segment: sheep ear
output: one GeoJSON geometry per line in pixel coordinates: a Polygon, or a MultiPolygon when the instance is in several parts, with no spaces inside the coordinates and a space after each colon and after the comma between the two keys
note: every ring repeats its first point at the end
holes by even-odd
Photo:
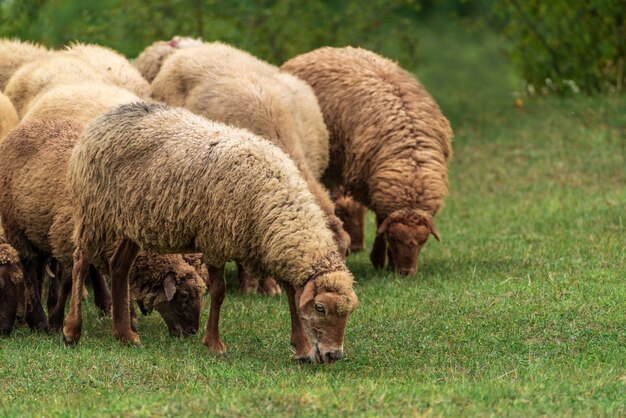
{"type": "Polygon", "coordinates": [[[432,235],[439,241],[441,241],[441,238],[432,220],[429,220],[428,222],[428,226],[432,235]]]}
{"type": "Polygon", "coordinates": [[[300,297],[299,306],[300,311],[309,303],[314,300],[315,292],[315,279],[308,282],[305,286],[300,297]]]}
{"type": "Polygon", "coordinates": [[[386,231],[388,227],[391,222],[391,216],[387,216],[383,221],[378,227],[377,232],[378,235],[382,234],[386,231]]]}
{"type": "Polygon", "coordinates": [[[172,300],[177,290],[176,287],[175,281],[171,274],[168,274],[164,280],[163,283],[164,288],[166,296],[168,302],[172,300]]]}
{"type": "Polygon", "coordinates": [[[149,314],[150,313],[145,307],[142,301],[138,299],[139,300],[136,300],[138,306],[142,314],[143,315],[145,316],[149,314]]]}

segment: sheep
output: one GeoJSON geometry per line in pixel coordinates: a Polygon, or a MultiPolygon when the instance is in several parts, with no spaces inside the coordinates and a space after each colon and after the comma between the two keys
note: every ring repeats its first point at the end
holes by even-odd
{"type": "Polygon", "coordinates": [[[11,100],[17,111],[19,117],[22,118],[26,113],[31,103],[35,97],[56,86],[92,81],[99,82],[106,82],[105,77],[96,71],[93,66],[80,58],[62,54],[57,52],[43,59],[33,61],[23,66],[15,72],[6,85],[5,93],[11,100]]]}
{"type": "MultiPolygon", "coordinates": [[[[290,80],[289,88],[273,77],[279,72],[269,64],[259,60],[247,53],[220,43],[213,43],[178,50],[167,59],[152,84],[152,97],[173,106],[181,106],[209,119],[244,128],[275,143],[293,159],[327,217],[340,251],[344,255],[349,247],[349,237],[344,230],[341,222],[334,213],[334,206],[327,191],[318,181],[309,166],[303,148],[306,134],[301,127],[315,116],[303,121],[294,115],[294,108],[304,111],[316,107],[315,99],[304,101],[299,98],[306,97],[307,89],[298,84],[295,78],[283,77],[290,80]],[[300,107],[293,104],[300,101],[304,102],[300,107]],[[293,93],[298,90],[298,97],[293,93]]],[[[241,274],[242,289],[250,288],[249,275],[241,274]]],[[[315,126],[317,130],[327,132],[318,109],[320,126],[315,126]]]]}
{"type": "Polygon", "coordinates": [[[135,103],[121,106],[102,115],[87,126],[73,150],[68,169],[69,189],[75,212],[73,241],[76,245],[70,309],[63,332],[66,344],[78,343],[82,327],[81,293],[90,260],[107,244],[117,239],[122,239],[111,260],[114,336],[124,343],[139,344],[139,336],[131,330],[128,309],[128,270],[140,248],[161,253],[177,252],[201,252],[209,270],[211,306],[203,342],[212,354],[226,351],[218,330],[220,307],[225,295],[224,264],[230,260],[237,261],[259,277],[272,276],[283,281],[288,296],[292,322],[292,343],[296,348],[296,356],[318,362],[331,362],[342,356],[346,322],[357,303],[352,277],[337,249],[323,213],[291,159],[273,144],[247,131],[208,120],[183,109],[155,103],[135,103]]]}
{"type": "Polygon", "coordinates": [[[26,121],[34,118],[53,118],[60,115],[64,118],[70,119],[84,125],[109,108],[121,104],[139,100],[139,97],[127,90],[101,82],[91,82],[73,84],[57,86],[38,96],[32,102],[22,120],[26,121]]]}
{"type": "Polygon", "coordinates": [[[150,83],[154,80],[165,60],[177,50],[177,49],[200,45],[204,42],[200,40],[186,37],[181,37],[175,36],[171,41],[159,41],[155,42],[143,50],[139,56],[135,60],[134,65],[144,78],[150,83]]]}
{"type": "Polygon", "coordinates": [[[127,89],[142,98],[148,98],[150,93],[150,85],[130,62],[123,56],[117,52],[109,48],[101,46],[89,44],[74,43],[68,46],[64,53],[84,60],[101,73],[102,73],[106,80],[119,87],[127,89]]]}
{"type": "Polygon", "coordinates": [[[7,243],[4,237],[4,232],[0,225],[0,336],[8,336],[12,331],[17,316],[20,303],[23,303],[24,295],[24,286],[22,269],[17,251],[7,243]]]}
{"type": "Polygon", "coordinates": [[[350,251],[355,253],[364,250],[364,235],[365,219],[367,208],[356,201],[340,187],[333,194],[333,199],[335,206],[335,212],[338,217],[342,219],[344,228],[350,237],[350,251]]]}
{"type": "Polygon", "coordinates": [[[16,40],[0,39],[0,91],[4,90],[9,80],[18,68],[30,62],[46,57],[50,52],[44,47],[33,43],[16,40]]]}
{"type": "Polygon", "coordinates": [[[8,97],[1,92],[0,93],[0,140],[6,136],[10,131],[14,127],[19,123],[19,119],[16,111],[12,103],[8,97]]]}
{"type": "MultiPolygon", "coordinates": [[[[83,124],[67,119],[34,119],[20,123],[0,145],[0,155],[4,156],[0,164],[0,214],[9,241],[20,253],[20,259],[24,265],[30,310],[27,314],[27,321],[33,328],[48,330],[48,324],[39,299],[42,271],[48,258],[53,257],[63,266],[63,272],[70,273],[74,247],[71,242],[73,226],[73,210],[67,188],[66,170],[72,149],[83,129],[83,124]]],[[[195,333],[198,327],[202,299],[206,286],[195,270],[184,261],[181,255],[160,255],[141,253],[131,275],[134,294],[143,310],[148,311],[156,309],[164,319],[172,335],[190,335],[195,333]]],[[[54,329],[61,329],[66,296],[62,288],[71,288],[65,280],[60,278],[62,290],[57,304],[50,312],[50,326],[54,329]]],[[[93,260],[96,269],[91,268],[91,274],[96,275],[99,271],[108,272],[108,254],[104,251],[102,256],[93,260]]],[[[100,304],[96,298],[97,306],[107,314],[109,309],[103,297],[100,304]]]]}
{"type": "Polygon", "coordinates": [[[367,50],[352,47],[340,48],[325,47],[295,57],[283,64],[281,69],[296,75],[310,84],[317,95],[331,139],[330,152],[330,164],[322,179],[331,190],[341,186],[357,201],[374,210],[377,220],[377,234],[370,258],[375,267],[383,268],[388,247],[390,265],[397,274],[414,275],[417,271],[417,256],[430,234],[440,239],[432,219],[441,208],[448,191],[447,164],[452,155],[451,143],[452,131],[449,123],[433,99],[413,76],[393,62],[367,50]]]}

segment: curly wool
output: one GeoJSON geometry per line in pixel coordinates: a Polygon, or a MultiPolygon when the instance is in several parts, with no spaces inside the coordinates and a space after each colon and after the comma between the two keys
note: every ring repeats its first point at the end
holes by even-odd
{"type": "Polygon", "coordinates": [[[4,90],[9,80],[20,67],[30,62],[46,57],[51,52],[44,47],[33,43],[18,40],[4,39],[0,39],[0,91],[4,90]]]}
{"type": "Polygon", "coordinates": [[[172,108],[159,104],[137,103],[122,106],[99,117],[88,126],[73,151],[68,172],[70,193],[76,212],[74,240],[80,248],[92,254],[108,243],[118,238],[130,239],[144,249],[162,253],[201,251],[208,265],[219,266],[230,260],[239,262],[250,271],[262,277],[273,276],[297,285],[304,284],[313,273],[312,267],[320,260],[330,257],[335,248],[325,217],[292,161],[277,147],[247,131],[213,122],[180,108],[172,108]]]}
{"type": "Polygon", "coordinates": [[[304,82],[286,74],[278,76],[278,69],[242,51],[220,43],[213,43],[179,50],[168,59],[152,84],[152,96],[170,105],[184,107],[209,119],[247,129],[277,145],[292,158],[328,219],[333,231],[342,231],[341,223],[334,213],[334,206],[328,192],[319,182],[310,166],[305,150],[309,151],[316,172],[320,174],[327,160],[328,135],[315,98],[304,82]],[[322,139],[305,146],[309,134],[322,139]]]}
{"type": "Polygon", "coordinates": [[[150,88],[149,84],[142,76],[136,68],[123,56],[112,49],[98,45],[77,43],[71,43],[63,53],[68,55],[77,57],[84,60],[99,72],[100,72],[107,81],[121,88],[127,89],[142,98],[148,98],[150,93],[150,88]]]}
{"type": "Polygon", "coordinates": [[[35,118],[54,118],[61,115],[65,118],[70,119],[83,125],[87,123],[108,109],[118,105],[140,100],[138,96],[122,88],[100,82],[84,82],[75,84],[63,85],[53,88],[42,94],[32,101],[28,111],[23,117],[23,121],[35,118]]]}
{"type": "Polygon", "coordinates": [[[135,60],[134,65],[144,78],[151,83],[157,75],[166,59],[174,53],[178,49],[194,46],[202,44],[201,40],[191,38],[175,36],[171,41],[158,41],[145,48],[135,60]]]}
{"type": "Polygon", "coordinates": [[[19,123],[19,119],[16,111],[12,103],[8,97],[1,92],[0,93],[0,140],[6,136],[10,131],[14,127],[19,123]]]}
{"type": "Polygon", "coordinates": [[[92,81],[101,82],[107,82],[104,76],[97,71],[92,65],[80,58],[58,52],[50,53],[44,58],[33,61],[21,67],[15,72],[6,85],[5,93],[12,101],[20,118],[25,115],[31,102],[39,95],[56,86],[92,81]]]}
{"type": "MultiPolygon", "coordinates": [[[[33,258],[42,253],[57,258],[71,272],[72,254],[75,247],[71,240],[73,228],[73,212],[66,184],[67,165],[73,148],[83,128],[82,124],[70,120],[58,119],[37,119],[21,123],[0,145],[0,152],[4,157],[0,162],[0,177],[3,181],[0,193],[0,210],[7,232],[12,239],[11,243],[17,246],[22,257],[26,259],[33,258]]],[[[140,298],[143,289],[151,279],[152,287],[159,286],[168,273],[174,273],[176,282],[186,281],[200,289],[199,295],[205,292],[204,282],[183,259],[181,255],[159,255],[142,252],[138,255],[130,274],[130,281],[140,298]]],[[[93,261],[101,272],[108,272],[108,263],[96,257],[93,261]]],[[[110,256],[114,248],[108,248],[110,256]]]]}
{"type": "Polygon", "coordinates": [[[182,254],[182,256],[186,263],[187,263],[194,268],[199,276],[203,280],[207,287],[209,282],[209,275],[207,267],[204,263],[201,253],[194,253],[190,254],[182,254]]]}
{"type": "Polygon", "coordinates": [[[359,201],[372,209],[383,218],[405,208],[417,209],[434,216],[442,206],[448,190],[447,163],[452,154],[451,143],[452,131],[448,122],[433,99],[413,76],[393,62],[361,48],[336,48],[324,47],[296,57],[286,62],[281,68],[307,81],[315,91],[331,135],[330,164],[324,177],[325,183],[334,186],[342,185],[359,201]]]}

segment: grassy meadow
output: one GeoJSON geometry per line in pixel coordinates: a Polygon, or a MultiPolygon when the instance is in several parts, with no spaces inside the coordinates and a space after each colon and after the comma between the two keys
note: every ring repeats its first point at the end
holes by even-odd
{"type": "MultiPolygon", "coordinates": [[[[514,106],[514,91],[520,85],[506,59],[501,38],[472,28],[455,28],[436,22],[421,28],[420,65],[415,71],[451,118],[455,129],[454,158],[450,166],[450,195],[436,221],[443,242],[429,241],[420,255],[418,277],[402,278],[371,268],[367,252],[349,256],[348,264],[356,277],[360,305],[348,323],[345,360],[326,366],[300,364],[291,359],[287,297],[243,296],[237,292],[233,269],[229,270],[229,292],[223,306],[221,328],[228,353],[220,358],[207,355],[199,337],[172,339],[158,314],[139,319],[143,347],[121,347],[111,336],[111,319],[99,318],[91,301],[87,303],[83,337],[78,348],[65,348],[59,335],[45,336],[20,327],[9,339],[0,339],[0,416],[270,416],[274,415],[463,416],[507,415],[512,416],[626,416],[626,100],[622,97],[525,97],[521,106],[514,106]]],[[[367,237],[368,250],[373,240],[374,221],[370,213],[367,237]]]]}

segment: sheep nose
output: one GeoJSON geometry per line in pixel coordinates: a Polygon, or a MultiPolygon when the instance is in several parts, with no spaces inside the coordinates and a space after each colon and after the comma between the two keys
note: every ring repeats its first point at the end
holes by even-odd
{"type": "Polygon", "coordinates": [[[335,361],[340,360],[343,356],[343,350],[339,349],[325,353],[323,359],[324,363],[332,363],[335,361]]]}
{"type": "Polygon", "coordinates": [[[190,327],[185,330],[186,335],[191,336],[196,335],[197,331],[196,327],[190,327]]]}

